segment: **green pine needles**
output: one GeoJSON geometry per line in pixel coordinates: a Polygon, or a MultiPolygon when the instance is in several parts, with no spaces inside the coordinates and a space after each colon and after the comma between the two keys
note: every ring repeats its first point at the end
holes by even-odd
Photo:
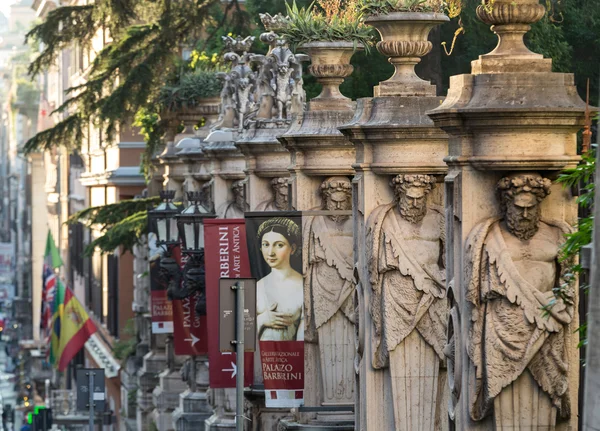
{"type": "Polygon", "coordinates": [[[130,123],[138,111],[155,104],[160,89],[173,73],[181,43],[194,36],[210,17],[210,9],[219,0],[158,0],[151,2],[140,0],[96,0],[92,5],[69,7],[60,7],[50,13],[45,21],[34,28],[27,37],[43,44],[44,49],[30,65],[29,72],[34,76],[54,64],[60,52],[74,44],[84,47],[89,46],[100,30],[107,29],[112,41],[99,52],[88,69],[86,82],[68,90],[68,98],[55,112],[59,119],[55,126],[36,135],[24,144],[25,153],[62,145],[72,149],[80,149],[87,129],[90,125],[101,129],[105,145],[114,142],[120,127],[130,123]]]}
{"type": "Polygon", "coordinates": [[[138,244],[143,235],[148,234],[148,225],[147,212],[148,208],[156,205],[161,202],[159,197],[141,199],[126,200],[113,204],[88,208],[74,214],[67,220],[68,224],[82,223],[89,227],[99,228],[102,234],[85,247],[84,252],[86,256],[92,256],[97,248],[103,253],[111,254],[120,248],[131,251],[134,245],[138,244]]]}
{"type": "Polygon", "coordinates": [[[344,41],[353,42],[355,46],[362,45],[368,50],[373,37],[372,29],[363,23],[362,14],[358,9],[356,1],[350,0],[318,0],[307,8],[298,8],[295,1],[291,5],[287,4],[288,24],[280,32],[294,48],[310,42],[337,41],[344,41]]]}

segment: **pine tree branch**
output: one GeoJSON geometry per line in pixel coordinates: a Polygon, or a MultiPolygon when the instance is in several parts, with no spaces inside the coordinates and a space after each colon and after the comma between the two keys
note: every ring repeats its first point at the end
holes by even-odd
{"type": "Polygon", "coordinates": [[[23,147],[23,153],[26,154],[41,150],[49,150],[56,147],[58,142],[63,146],[71,150],[79,149],[84,138],[84,131],[87,126],[87,120],[79,114],[74,114],[69,116],[51,128],[38,133],[27,141],[23,147]]]}
{"type": "MultiPolygon", "coordinates": [[[[69,136],[70,129],[63,124],[73,124],[77,118],[79,125],[93,123],[102,127],[107,145],[113,141],[120,126],[130,123],[136,112],[156,104],[159,90],[173,72],[179,45],[184,42],[202,26],[209,15],[209,9],[220,0],[194,0],[171,2],[167,0],[155,0],[156,17],[145,24],[130,25],[118,32],[111,43],[101,50],[92,63],[87,82],[68,89],[69,99],[56,109],[56,113],[76,113],[54,127],[29,140],[27,144],[27,152],[69,143],[73,149],[80,147],[81,135],[69,136]],[[58,139],[51,141],[49,137],[58,139]]],[[[105,15],[115,8],[122,8],[121,19],[131,19],[132,8],[128,5],[133,5],[142,0],[97,0],[92,15],[104,14],[99,21],[112,21],[105,15]]],[[[57,46],[63,47],[74,41],[81,43],[90,35],[83,31],[77,34],[70,32],[70,37],[48,49],[30,67],[32,73],[37,73],[45,66],[50,65],[57,46]]],[[[41,29],[33,34],[45,43],[57,35],[41,35],[41,29]]],[[[47,27],[44,31],[58,31],[57,22],[47,27]]]]}
{"type": "Polygon", "coordinates": [[[128,251],[132,251],[134,246],[139,243],[142,236],[148,234],[148,222],[147,211],[140,211],[125,218],[104,231],[102,235],[94,240],[85,247],[84,254],[89,257],[93,255],[96,249],[100,250],[102,254],[112,254],[118,249],[123,249],[128,251]]]}
{"type": "Polygon", "coordinates": [[[92,207],[82,210],[72,215],[66,222],[68,224],[82,223],[88,226],[99,226],[100,230],[104,231],[114,226],[126,218],[143,211],[147,211],[149,207],[156,205],[161,202],[159,197],[153,197],[149,198],[125,200],[116,203],[107,205],[92,207]]]}
{"type": "Polygon", "coordinates": [[[89,46],[94,36],[102,23],[94,21],[94,5],[84,5],[82,6],[67,6],[59,7],[49,12],[45,20],[27,33],[25,37],[26,42],[34,41],[43,44],[44,48],[37,58],[29,65],[28,73],[33,77],[54,64],[59,53],[75,43],[85,47],[89,46]]]}

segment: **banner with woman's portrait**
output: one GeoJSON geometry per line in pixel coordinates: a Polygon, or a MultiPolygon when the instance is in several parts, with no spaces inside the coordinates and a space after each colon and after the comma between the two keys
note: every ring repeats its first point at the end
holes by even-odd
{"type": "Polygon", "coordinates": [[[245,214],[248,249],[252,276],[257,279],[257,334],[267,407],[295,407],[303,405],[304,391],[304,302],[302,248],[302,217],[300,212],[257,212],[245,214]]]}

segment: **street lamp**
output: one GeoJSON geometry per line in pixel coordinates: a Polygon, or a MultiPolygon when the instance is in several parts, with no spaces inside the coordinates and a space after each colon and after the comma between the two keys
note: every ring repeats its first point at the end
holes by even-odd
{"type": "Polygon", "coordinates": [[[196,311],[197,315],[206,315],[205,273],[204,258],[204,220],[207,218],[214,218],[215,215],[202,206],[203,196],[203,192],[187,192],[189,206],[182,211],[176,218],[182,245],[182,253],[189,257],[184,269],[184,279],[183,288],[177,292],[173,292],[175,299],[181,299],[192,295],[198,293],[196,304],[196,311]]]}
{"type": "Polygon", "coordinates": [[[148,211],[148,218],[150,226],[150,231],[155,233],[157,238],[156,244],[164,249],[164,253],[160,260],[160,265],[159,276],[161,280],[167,287],[168,292],[178,287],[181,281],[181,275],[179,265],[172,255],[173,248],[179,244],[179,234],[175,216],[181,211],[173,202],[175,195],[175,191],[160,191],[160,197],[162,201],[155,209],[148,211]]]}
{"type": "Polygon", "coordinates": [[[149,219],[151,224],[153,225],[151,230],[155,232],[157,236],[157,245],[162,246],[166,246],[166,251],[170,251],[175,245],[179,244],[179,233],[177,227],[175,216],[180,212],[179,208],[172,202],[175,196],[175,191],[164,190],[160,192],[160,197],[162,201],[154,210],[149,211],[149,219]]]}

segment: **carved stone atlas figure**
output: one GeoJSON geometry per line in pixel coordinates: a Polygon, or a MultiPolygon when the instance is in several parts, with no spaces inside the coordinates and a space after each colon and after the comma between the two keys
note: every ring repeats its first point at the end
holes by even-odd
{"type": "Polygon", "coordinates": [[[575,308],[571,299],[573,293],[565,274],[568,263],[559,261],[560,246],[564,243],[564,234],[572,231],[565,222],[542,219],[541,203],[550,192],[551,181],[534,173],[522,173],[502,178],[497,187],[502,209],[502,219],[492,218],[477,225],[470,234],[467,243],[467,299],[472,305],[471,324],[468,341],[468,353],[471,361],[470,412],[473,420],[481,420],[493,411],[496,423],[502,423],[502,418],[514,411],[513,400],[518,398],[521,411],[537,412],[530,425],[554,427],[557,417],[564,418],[570,416],[565,335],[565,329],[572,319],[575,308]],[[563,294],[555,296],[553,289],[564,286],[563,294]],[[551,302],[555,305],[544,310],[551,302]]]}
{"type": "Polygon", "coordinates": [[[440,409],[437,402],[446,385],[438,383],[445,342],[447,307],[445,295],[444,245],[445,241],[443,209],[427,203],[427,196],[435,186],[435,177],[430,175],[404,174],[394,177],[391,182],[395,195],[394,203],[377,207],[368,219],[367,230],[368,267],[372,294],[370,308],[375,330],[372,340],[373,346],[373,367],[377,369],[389,368],[393,400],[395,427],[396,431],[434,430],[436,414],[440,409]]]}
{"type": "MultiPolygon", "coordinates": [[[[353,272],[353,222],[350,216],[331,215],[327,216],[305,217],[303,231],[305,232],[303,248],[304,256],[306,328],[305,342],[319,343],[320,367],[324,392],[322,402],[328,404],[354,404],[354,362],[355,349],[353,292],[355,287],[353,272]]],[[[347,177],[331,177],[324,180],[320,187],[323,202],[322,209],[332,211],[350,210],[352,206],[352,184],[347,177]]]]}
{"type": "Polygon", "coordinates": [[[288,209],[289,196],[288,185],[288,178],[280,177],[278,178],[273,178],[271,181],[271,185],[273,193],[273,198],[258,205],[256,211],[287,211],[288,209]]]}
{"type": "Polygon", "coordinates": [[[220,207],[217,213],[219,219],[220,218],[227,219],[244,218],[244,212],[249,210],[245,197],[244,180],[238,180],[232,184],[231,188],[233,195],[233,200],[227,202],[220,207]]]}

